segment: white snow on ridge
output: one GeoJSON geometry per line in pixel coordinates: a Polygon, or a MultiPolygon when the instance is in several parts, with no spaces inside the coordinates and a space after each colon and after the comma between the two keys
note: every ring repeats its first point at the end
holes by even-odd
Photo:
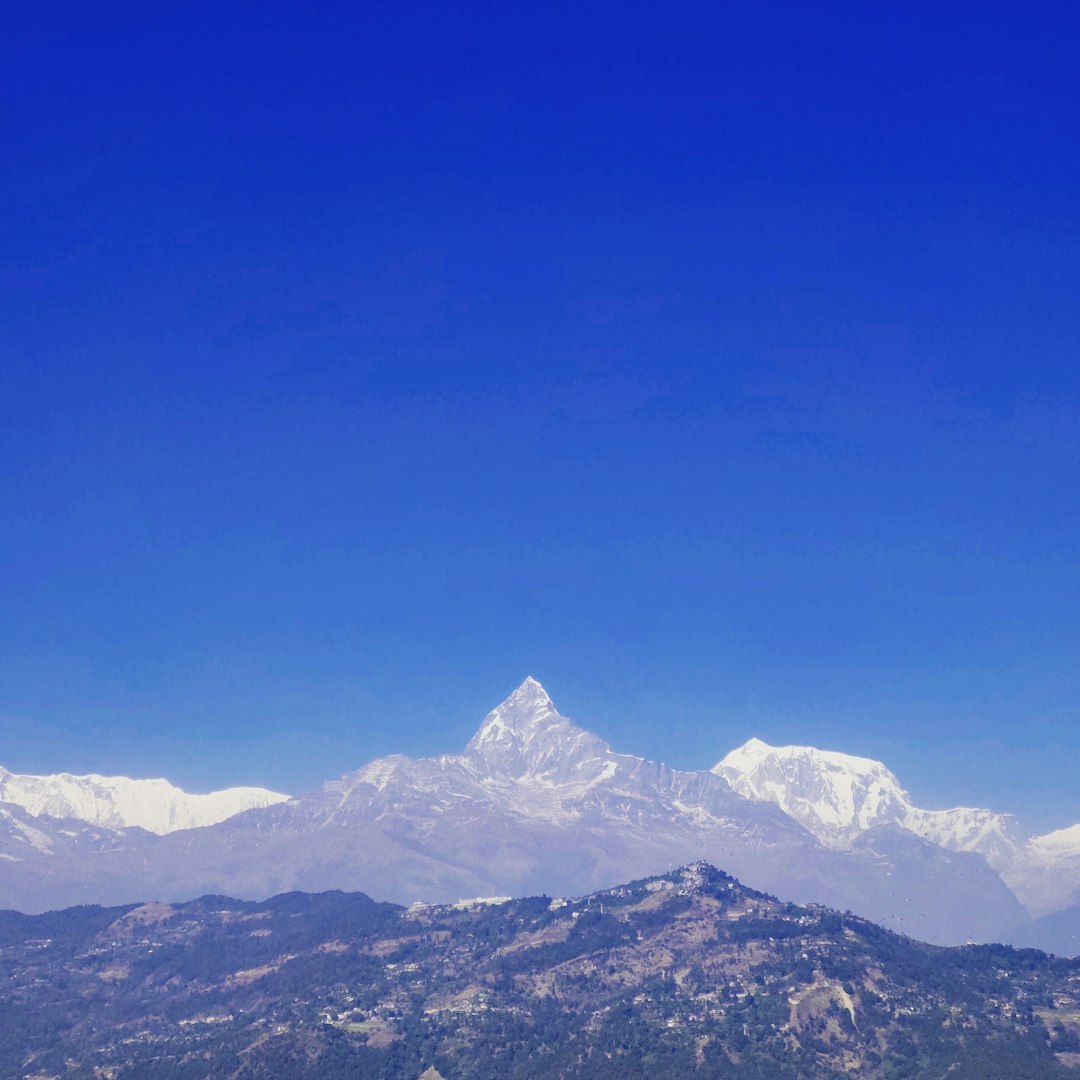
{"type": "Polygon", "coordinates": [[[160,835],[179,830],[215,824],[245,810],[264,807],[286,801],[289,796],[258,787],[238,787],[205,794],[191,794],[163,779],[138,779],[62,773],[44,776],[16,774],[0,766],[0,801],[17,805],[32,815],[75,819],[110,828],[139,827],[160,835]]]}
{"type": "Polygon", "coordinates": [[[727,780],[738,793],[750,799],[773,802],[825,844],[839,848],[849,847],[858,835],[877,826],[897,825],[949,851],[978,853],[999,874],[1030,913],[1041,914],[1058,909],[1080,894],[1080,824],[1037,838],[1025,833],[1013,815],[965,806],[935,811],[916,807],[896,776],[882,762],[807,746],[774,747],[753,738],[720,761],[711,771],[727,780]]]}
{"type": "Polygon", "coordinates": [[[723,785],[700,783],[708,774],[678,773],[661,764],[613,751],[607,743],[560,714],[540,683],[530,677],[488,714],[463,753],[419,760],[393,754],[325,786],[330,816],[377,804],[379,815],[408,819],[428,813],[453,816],[481,806],[556,825],[648,827],[654,837],[662,835],[677,821],[707,831],[726,824],[730,794],[776,806],[828,848],[849,850],[868,829],[897,826],[948,851],[980,854],[1030,912],[1040,914],[1063,907],[1080,889],[1080,826],[1043,838],[1030,838],[1011,815],[978,808],[927,810],[915,806],[898,778],[881,761],[807,746],[773,747],[757,738],[734,750],[710,771],[723,785]]]}
{"type": "Polygon", "coordinates": [[[910,802],[898,779],[881,763],[870,759],[804,746],[773,747],[758,739],[753,739],[728,754],[712,771],[727,780],[736,791],[748,798],[773,802],[824,842],[832,846],[846,846],[852,835],[896,818],[904,813],[910,802]]]}
{"type": "Polygon", "coordinates": [[[679,828],[689,824],[703,830],[728,827],[726,808],[738,800],[728,784],[708,773],[679,773],[659,763],[613,751],[606,742],[560,714],[540,683],[529,677],[485,718],[463,753],[418,759],[395,755],[377,760],[323,787],[329,815],[353,813],[360,806],[403,819],[430,813],[454,815],[478,808],[560,826],[573,822],[635,828],[650,826],[657,837],[677,823],[679,828]]]}
{"type": "Polygon", "coordinates": [[[1068,857],[1077,855],[1080,851],[1080,823],[1036,838],[1033,842],[1049,856],[1059,857],[1063,856],[1068,857]]]}

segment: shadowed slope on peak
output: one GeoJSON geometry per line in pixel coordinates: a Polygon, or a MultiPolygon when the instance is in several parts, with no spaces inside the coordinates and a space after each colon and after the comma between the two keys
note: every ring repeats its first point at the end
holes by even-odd
{"type": "Polygon", "coordinates": [[[138,827],[116,829],[69,818],[33,815],[15,803],[0,803],[0,908],[38,911],[110,897],[138,896],[143,887],[142,871],[148,866],[161,838],[138,827]]]}

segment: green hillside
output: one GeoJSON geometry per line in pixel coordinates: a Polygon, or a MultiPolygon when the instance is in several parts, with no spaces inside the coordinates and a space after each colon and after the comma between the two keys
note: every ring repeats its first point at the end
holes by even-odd
{"type": "Polygon", "coordinates": [[[259,904],[211,896],[186,904],[74,909],[38,916],[0,913],[0,1076],[138,1080],[357,1078],[479,1080],[573,1077],[682,1077],[774,1080],[841,1077],[1039,1080],[1080,1076],[1080,962],[996,946],[937,949],[830,910],[780,903],[703,864],[578,899],[538,899],[405,909],[356,894],[287,894],[259,904]]]}

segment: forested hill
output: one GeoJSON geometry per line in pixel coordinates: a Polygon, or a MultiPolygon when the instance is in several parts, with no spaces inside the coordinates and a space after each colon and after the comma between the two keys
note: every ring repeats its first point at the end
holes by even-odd
{"type": "Polygon", "coordinates": [[[362,1077],[463,1080],[576,1077],[735,1077],[773,1080],[852,1077],[972,1080],[1080,1077],[1080,962],[994,946],[934,948],[827,909],[783,904],[704,864],[577,899],[540,898],[405,909],[356,894],[287,894],[258,904],[211,896],[185,904],[75,908],[40,916],[0,913],[0,1076],[163,1080],[362,1077]]]}

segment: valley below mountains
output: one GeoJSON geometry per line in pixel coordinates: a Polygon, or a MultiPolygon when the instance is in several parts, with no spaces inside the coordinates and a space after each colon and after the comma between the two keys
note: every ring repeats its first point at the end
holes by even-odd
{"type": "Polygon", "coordinates": [[[1027,837],[1011,817],[980,809],[924,811],[914,807],[896,777],[878,762],[802,747],[775,748],[754,740],[725,757],[712,771],[681,771],[615,750],[559,713],[543,688],[531,677],[486,717],[463,753],[432,758],[384,757],[297,798],[253,788],[193,797],[163,782],[96,777],[0,777],[0,906],[33,913],[76,904],[122,904],[146,897],[170,903],[209,893],[255,900],[290,891],[357,890],[401,903],[448,902],[467,896],[580,895],[702,859],[783,900],[845,909],[921,940],[941,944],[994,941],[1032,943],[1066,955],[1080,951],[1080,827],[1041,838],[1027,837]],[[199,813],[224,816],[193,822],[199,813]]]}

